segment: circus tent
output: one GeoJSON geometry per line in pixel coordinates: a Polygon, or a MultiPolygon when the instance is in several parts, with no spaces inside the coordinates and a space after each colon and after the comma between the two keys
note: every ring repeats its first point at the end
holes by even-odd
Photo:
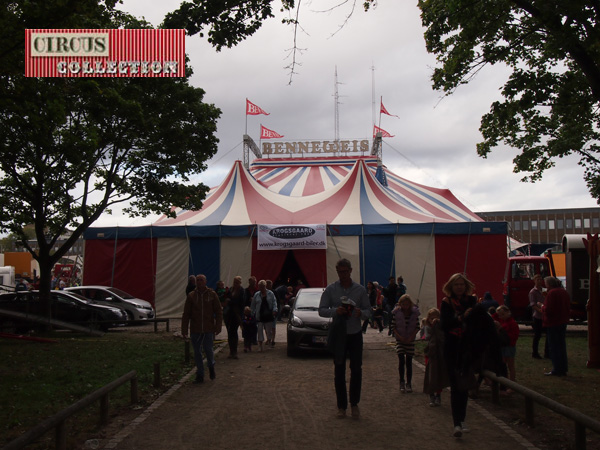
{"type": "Polygon", "coordinates": [[[210,191],[200,211],[174,210],[176,218],[162,217],[151,226],[133,227],[90,228],[86,233],[84,284],[112,285],[154,302],[158,317],[173,317],[180,314],[188,274],[205,273],[211,287],[221,278],[229,285],[234,275],[241,275],[245,281],[251,274],[263,279],[286,279],[290,261],[308,286],[323,286],[336,279],[335,261],[344,256],[353,262],[353,278],[362,283],[375,280],[384,285],[390,276],[403,276],[411,294],[424,309],[436,305],[442,285],[453,272],[466,272],[482,292],[491,291],[495,298],[501,298],[501,282],[505,266],[507,224],[484,222],[464,205],[448,190],[424,186],[398,176],[381,165],[376,157],[356,156],[352,157],[284,158],[256,159],[247,170],[240,161],[236,161],[222,183],[210,191]],[[287,225],[323,224],[327,230],[327,249],[257,250],[256,227],[262,224],[287,225]]]}

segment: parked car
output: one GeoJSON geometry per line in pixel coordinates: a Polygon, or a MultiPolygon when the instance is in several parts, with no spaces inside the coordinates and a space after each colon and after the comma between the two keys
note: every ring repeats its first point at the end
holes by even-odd
{"type": "Polygon", "coordinates": [[[318,309],[322,293],[325,288],[304,288],[299,290],[290,312],[287,325],[287,352],[288,356],[292,356],[298,353],[299,349],[326,349],[328,332],[332,321],[331,318],[319,316],[318,309]]]}
{"type": "Polygon", "coordinates": [[[82,286],[65,288],[65,291],[71,292],[75,292],[81,295],[95,303],[119,308],[125,311],[130,321],[135,321],[151,319],[155,318],[155,311],[151,304],[145,300],[139,299],[134,296],[114,287],[98,286],[82,286]]]}
{"type": "MultiPolygon", "coordinates": [[[[127,315],[121,309],[93,303],[89,300],[77,294],[63,291],[50,291],[50,305],[52,318],[58,320],[92,328],[100,329],[106,331],[112,327],[122,325],[127,321],[127,315]]],[[[0,309],[40,316],[45,316],[46,312],[40,300],[40,291],[18,291],[0,295],[0,309]]],[[[43,325],[26,319],[17,319],[10,317],[3,317],[0,313],[0,328],[4,327],[8,331],[26,331],[33,329],[41,328],[43,325]]]]}

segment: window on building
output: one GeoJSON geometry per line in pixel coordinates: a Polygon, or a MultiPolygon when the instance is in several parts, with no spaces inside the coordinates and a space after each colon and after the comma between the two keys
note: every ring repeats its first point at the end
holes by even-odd
{"type": "Polygon", "coordinates": [[[573,228],[573,219],[566,219],[566,229],[569,230],[573,228]]]}
{"type": "Polygon", "coordinates": [[[531,223],[531,228],[533,231],[537,231],[538,229],[538,221],[536,220],[532,220],[531,223]]]}
{"type": "Polygon", "coordinates": [[[592,219],[592,226],[594,229],[599,228],[600,228],[600,218],[595,217],[593,218],[592,219]]]}
{"type": "Polygon", "coordinates": [[[550,230],[554,230],[555,228],[555,223],[554,219],[550,219],[548,222],[548,227],[550,230]]]}
{"type": "Polygon", "coordinates": [[[583,225],[585,229],[589,229],[590,227],[590,220],[589,218],[585,218],[584,217],[583,222],[584,225],[583,225]]]}
{"type": "Polygon", "coordinates": [[[576,218],[574,222],[575,223],[575,227],[576,229],[580,229],[581,227],[581,219],[577,218],[576,218]]]}
{"type": "Polygon", "coordinates": [[[546,220],[542,220],[544,219],[540,220],[540,230],[544,231],[545,229],[546,231],[546,220]]]}
{"type": "Polygon", "coordinates": [[[529,229],[529,221],[525,220],[522,222],[523,230],[524,231],[528,231],[529,229]]]}
{"type": "Polygon", "coordinates": [[[520,226],[520,221],[515,221],[513,224],[513,229],[516,231],[520,231],[521,227],[520,226]]]}
{"type": "Polygon", "coordinates": [[[562,219],[557,219],[557,229],[561,230],[564,229],[564,220],[562,219]]]}

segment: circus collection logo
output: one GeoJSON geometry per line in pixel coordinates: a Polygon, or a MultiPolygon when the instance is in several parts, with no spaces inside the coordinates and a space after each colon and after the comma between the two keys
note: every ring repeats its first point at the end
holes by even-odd
{"type": "Polygon", "coordinates": [[[185,77],[185,31],[177,29],[89,29],[85,30],[71,29],[26,29],[25,50],[26,62],[25,75],[32,77],[185,77]]]}

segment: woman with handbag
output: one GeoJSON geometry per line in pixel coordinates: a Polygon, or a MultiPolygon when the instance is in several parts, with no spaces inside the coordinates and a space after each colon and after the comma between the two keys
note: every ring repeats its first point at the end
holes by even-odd
{"type": "Polygon", "coordinates": [[[263,343],[265,339],[265,333],[267,337],[267,343],[269,343],[272,336],[274,324],[274,319],[277,313],[277,304],[275,296],[272,291],[267,289],[265,280],[260,280],[258,283],[258,290],[254,295],[251,304],[251,310],[253,315],[258,323],[258,335],[259,351],[263,352],[263,343]]]}

